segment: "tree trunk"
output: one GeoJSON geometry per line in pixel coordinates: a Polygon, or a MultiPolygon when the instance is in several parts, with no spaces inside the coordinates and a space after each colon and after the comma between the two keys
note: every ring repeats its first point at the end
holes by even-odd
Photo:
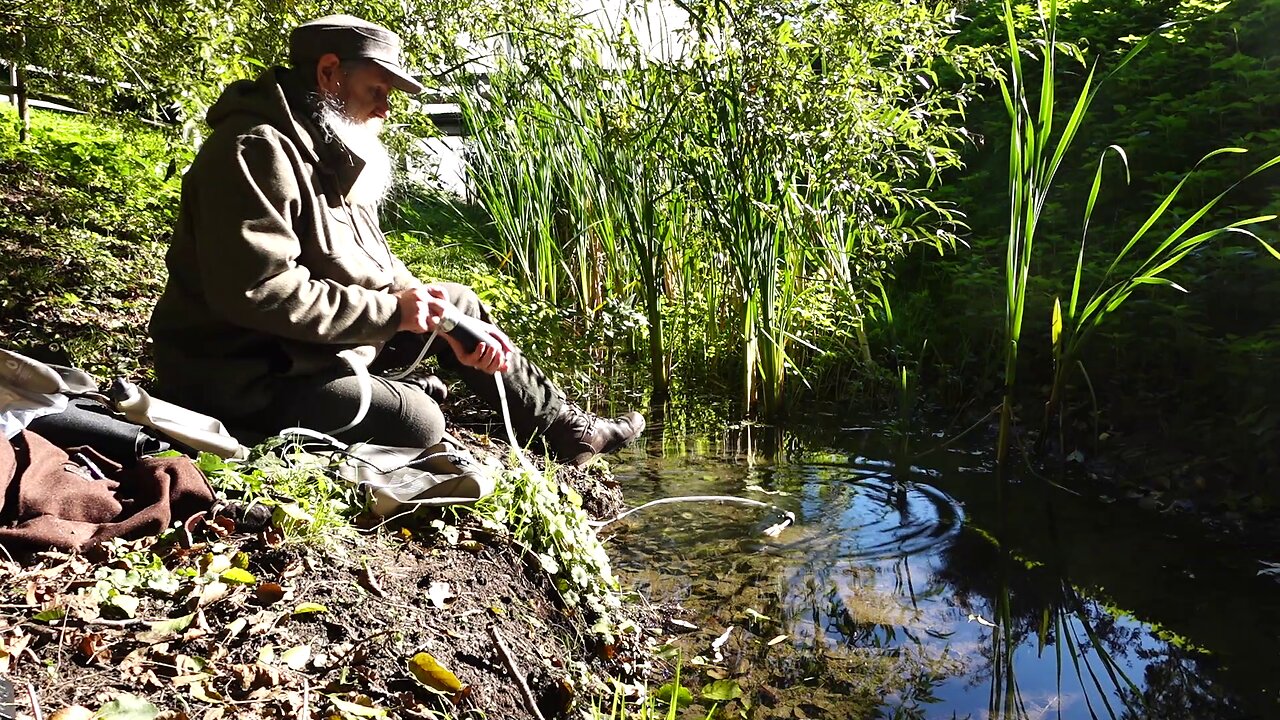
{"type": "Polygon", "coordinates": [[[30,133],[30,122],[28,102],[28,91],[26,81],[25,56],[26,44],[25,33],[19,30],[17,57],[10,58],[12,84],[15,89],[16,102],[19,118],[19,143],[24,144],[28,141],[30,133]]]}
{"type": "Polygon", "coordinates": [[[30,132],[30,124],[28,95],[25,69],[15,62],[13,71],[15,91],[20,125],[19,132],[19,143],[24,144],[28,141],[30,132]]]}

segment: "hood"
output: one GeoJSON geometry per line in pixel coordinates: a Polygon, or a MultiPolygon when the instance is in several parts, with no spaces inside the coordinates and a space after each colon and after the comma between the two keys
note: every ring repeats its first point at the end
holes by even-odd
{"type": "Polygon", "coordinates": [[[268,124],[285,135],[314,160],[318,160],[317,150],[323,141],[303,98],[303,93],[289,69],[276,67],[263,72],[256,80],[239,80],[228,86],[206,114],[206,121],[213,130],[239,116],[246,116],[244,120],[236,120],[249,125],[268,124]]]}
{"type": "Polygon", "coordinates": [[[305,98],[305,92],[291,70],[279,66],[266,71],[255,80],[240,80],[229,85],[207,113],[206,120],[214,131],[224,124],[246,127],[267,124],[285,135],[312,162],[333,173],[340,194],[344,196],[350,192],[365,164],[363,160],[337,139],[324,137],[305,98]]]}

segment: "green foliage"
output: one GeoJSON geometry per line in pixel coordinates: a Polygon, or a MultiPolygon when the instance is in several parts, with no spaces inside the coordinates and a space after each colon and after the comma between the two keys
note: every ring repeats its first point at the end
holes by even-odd
{"type": "Polygon", "coordinates": [[[187,155],[168,144],[162,135],[146,129],[35,112],[30,143],[18,145],[16,113],[0,107],[0,192],[7,199],[0,207],[0,322],[5,326],[5,344],[18,349],[42,349],[102,377],[125,376],[138,379],[146,375],[145,327],[151,306],[163,287],[163,254],[177,208],[178,182],[174,169],[187,155]]]}
{"type": "Polygon", "coordinates": [[[556,481],[554,468],[545,472],[517,468],[509,472],[494,494],[477,502],[476,511],[482,517],[510,529],[514,540],[535,553],[543,569],[557,580],[557,586],[565,602],[571,606],[585,605],[597,620],[594,629],[610,643],[614,642],[613,634],[619,630],[615,612],[622,606],[618,582],[614,576],[603,544],[589,523],[580,496],[567,485],[556,481]]]}
{"type": "MultiPolygon", "coordinates": [[[[186,132],[195,130],[205,111],[229,81],[251,76],[274,64],[287,64],[287,31],[301,22],[332,13],[348,13],[383,24],[401,34],[407,64],[439,79],[474,57],[477,46],[513,29],[552,32],[571,15],[557,0],[534,3],[476,2],[468,0],[365,0],[337,5],[327,0],[228,3],[217,0],[161,0],[145,3],[60,0],[47,3],[21,2],[11,9],[0,10],[0,58],[35,68],[28,73],[29,92],[62,96],[94,112],[124,112],[154,119],[177,120],[186,132]]],[[[438,132],[424,116],[408,114],[404,130],[420,136],[438,132]]],[[[395,103],[416,109],[419,100],[397,95],[395,103]]]]}
{"type": "MultiPolygon", "coordinates": [[[[1059,3],[1058,37],[1078,43],[1102,75],[1112,70],[1139,39],[1155,31],[1148,48],[1098,88],[1088,117],[1060,168],[1053,195],[1044,201],[1037,230],[1038,247],[1024,302],[1030,318],[1019,347],[1024,398],[1056,384],[1051,317],[1056,297],[1067,304],[1080,255],[1081,210],[1094,207],[1081,268],[1083,295],[1139,270],[1149,251],[1225,189],[1234,186],[1187,235],[1280,211],[1275,168],[1236,185],[1260,163],[1280,153],[1271,124],[1280,76],[1275,45],[1259,41],[1264,28],[1276,22],[1280,3],[1244,1],[1228,3],[1083,0],[1059,3]],[[1153,244],[1138,246],[1115,268],[1111,261],[1176,186],[1177,196],[1145,234],[1153,244]],[[1095,198],[1091,196],[1098,160],[1112,144],[1123,148],[1133,181],[1120,163],[1109,163],[1095,198]],[[1220,147],[1240,147],[1251,152],[1217,156],[1183,179],[1203,156],[1220,147]]],[[[1066,400],[1066,425],[1085,432],[1095,425],[1076,421],[1076,411],[1097,411],[1148,451],[1163,446],[1188,448],[1137,462],[1175,468],[1165,475],[1223,497],[1246,493],[1274,459],[1279,417],[1260,399],[1280,390],[1264,366],[1277,355],[1276,276],[1265,260],[1270,255],[1250,237],[1234,233],[1215,238],[1221,247],[1194,249],[1165,271],[1169,281],[1189,290],[1187,295],[1137,288],[1125,305],[1126,321],[1102,326],[1080,356],[1090,375],[1074,374],[1075,398],[1066,400]],[[1249,417],[1245,432],[1223,432],[1241,417],[1249,417]],[[1149,423],[1153,407],[1159,407],[1163,423],[1149,423]],[[1231,478],[1209,484],[1209,471],[1231,478]],[[1240,395],[1233,388],[1253,386],[1258,392],[1240,395]]],[[[970,103],[967,123],[978,143],[965,155],[966,171],[947,178],[938,194],[967,213],[967,249],[939,261],[917,251],[895,267],[896,280],[886,287],[898,313],[892,337],[877,324],[868,329],[873,340],[908,349],[928,338],[938,361],[932,397],[957,403],[992,391],[1004,348],[991,331],[1000,326],[1004,283],[999,271],[1007,250],[1008,215],[990,198],[1007,184],[1008,118],[992,86],[982,101],[970,103]]],[[[1004,31],[993,4],[970,4],[974,19],[957,39],[978,47],[993,44],[1004,31]]],[[[1073,61],[1058,68],[1058,95],[1077,97],[1088,74],[1073,61]]],[[[1029,85],[1038,83],[1043,69],[1031,47],[1024,49],[1023,64],[1029,85]]],[[[1030,5],[1014,8],[1019,34],[1030,32],[1037,21],[1030,5]]],[[[1070,432],[1063,440],[1089,454],[1088,435],[1070,432]]],[[[1053,127],[1064,128],[1073,107],[1058,107],[1053,127]]],[[[1275,227],[1263,224],[1256,231],[1274,246],[1275,227]]]]}
{"type": "MultiPolygon", "coordinates": [[[[940,76],[968,78],[977,55],[952,50],[947,43],[956,16],[945,5],[870,1],[829,7],[772,1],[691,5],[681,53],[641,49],[629,21],[614,35],[574,34],[518,46],[483,86],[463,95],[463,111],[476,135],[472,179],[497,232],[482,247],[529,291],[554,304],[567,297],[584,317],[592,317],[608,297],[631,298],[645,318],[650,375],[659,395],[675,371],[703,361],[714,347],[717,372],[739,367],[744,400],[772,418],[782,414],[784,377],[800,365],[789,348],[797,336],[832,324],[800,309],[833,294],[840,300],[833,313],[856,328],[888,262],[916,242],[947,246],[949,211],[931,201],[924,189],[942,169],[955,165],[962,132],[952,124],[962,111],[966,94],[941,85],[940,76]]],[[[823,353],[816,338],[800,343],[823,353]]]]}
{"type": "Polygon", "coordinates": [[[492,227],[480,209],[412,185],[385,210],[388,242],[412,273],[424,279],[463,283],[473,288],[489,308],[499,325],[515,340],[522,351],[552,373],[560,384],[575,397],[585,397],[602,388],[598,360],[591,349],[613,350],[633,329],[637,319],[628,307],[615,298],[607,300],[596,316],[617,315],[609,321],[586,326],[574,311],[527,295],[514,278],[495,272],[481,249],[492,243],[492,227]]]}
{"type": "MultiPolygon", "coordinates": [[[[1005,386],[997,453],[1001,468],[1004,472],[1012,430],[1020,340],[1035,240],[1057,172],[1085,120],[1098,93],[1092,70],[1086,77],[1073,108],[1060,130],[1056,130],[1058,27],[1057,4],[1041,5],[1043,30],[1034,38],[1042,60],[1038,104],[1027,90],[1021,56],[1026,41],[1019,39],[1012,5],[1006,0],[1005,15],[1010,65],[1009,75],[997,78],[1011,124],[1009,180],[1010,214],[1006,264],[1005,386]]],[[[1047,436],[1049,420],[1060,408],[1068,374],[1076,370],[1082,345],[1105,320],[1145,285],[1163,285],[1186,291],[1166,276],[1188,256],[1211,242],[1234,233],[1254,239],[1268,252],[1280,260],[1280,254],[1248,228],[1276,219],[1274,214],[1236,220],[1202,231],[1199,225],[1235,187],[1280,163],[1280,155],[1266,161],[1181,219],[1167,232],[1158,232],[1154,240],[1147,239],[1152,229],[1168,222],[1167,213],[1203,164],[1215,156],[1245,153],[1241,148],[1223,148],[1209,152],[1168,193],[1109,262],[1092,295],[1082,295],[1086,238],[1102,185],[1105,153],[1098,163],[1085,205],[1083,227],[1069,300],[1064,309],[1059,298],[1055,298],[1050,326],[1055,368],[1041,441],[1047,436]],[[1134,266],[1128,273],[1117,269],[1134,266]]],[[[1134,45],[1108,74],[1118,73],[1148,45],[1150,37],[1134,45]]],[[[1125,162],[1126,178],[1129,169],[1123,148],[1109,147],[1125,162]]]]}
{"type": "Polygon", "coordinates": [[[336,477],[327,459],[290,448],[278,453],[267,446],[261,446],[246,460],[225,460],[209,453],[201,453],[197,465],[217,490],[247,504],[260,504],[272,509],[273,523],[287,540],[314,543],[328,542],[354,530],[349,521],[363,506],[352,483],[336,477]]]}

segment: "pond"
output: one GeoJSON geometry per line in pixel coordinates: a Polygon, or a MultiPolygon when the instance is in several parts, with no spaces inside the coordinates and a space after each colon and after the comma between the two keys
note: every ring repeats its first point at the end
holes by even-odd
{"type": "Polygon", "coordinates": [[[669,417],[652,423],[646,446],[620,456],[613,469],[631,505],[676,495],[734,495],[772,503],[778,511],[726,504],[684,503],[652,507],[610,527],[608,545],[617,572],[649,601],[682,604],[676,644],[681,672],[718,700],[697,696],[685,716],[702,718],[717,704],[732,717],[845,718],[1141,718],[1215,720],[1280,717],[1277,640],[1280,636],[1280,582],[1258,576],[1260,553],[1180,514],[1149,509],[1130,499],[1106,498],[1106,487],[1058,487],[1028,473],[998,492],[989,447],[944,447],[942,434],[925,433],[904,443],[879,424],[835,420],[782,432],[748,426],[692,434],[669,417]],[[775,538],[762,533],[786,510],[798,521],[775,538]]]}

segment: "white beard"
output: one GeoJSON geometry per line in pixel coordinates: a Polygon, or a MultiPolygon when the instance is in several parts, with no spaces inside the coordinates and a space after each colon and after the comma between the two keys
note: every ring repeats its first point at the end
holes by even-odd
{"type": "Polygon", "coordinates": [[[381,122],[370,121],[361,123],[353,121],[331,103],[322,103],[320,111],[321,124],[325,131],[342,142],[351,152],[364,161],[365,165],[347,196],[348,201],[355,205],[367,205],[376,206],[382,202],[394,182],[394,165],[390,154],[380,139],[381,122]]]}

